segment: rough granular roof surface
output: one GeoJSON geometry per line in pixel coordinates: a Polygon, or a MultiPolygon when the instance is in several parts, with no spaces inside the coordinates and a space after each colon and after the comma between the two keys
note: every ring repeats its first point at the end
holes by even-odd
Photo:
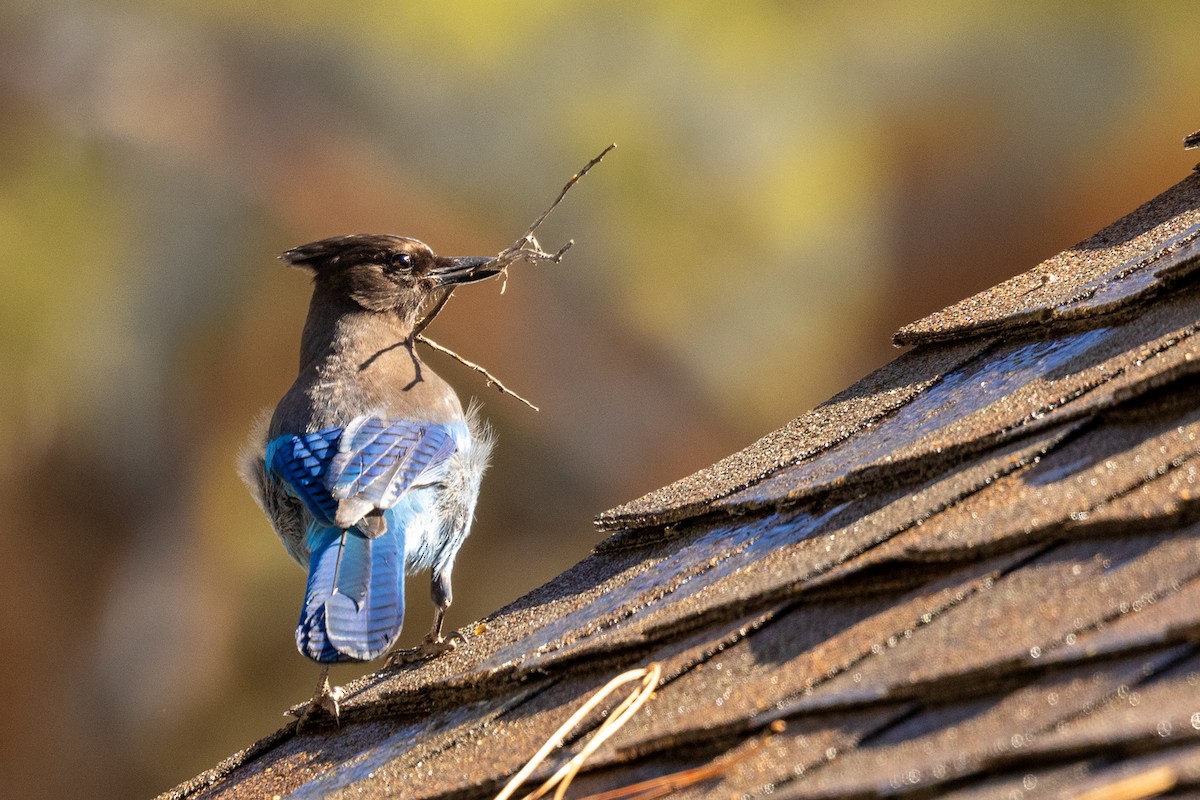
{"type": "MultiPolygon", "coordinates": [[[[1200,789],[1200,274],[1200,174],[1194,174],[1091,239],[1000,285],[902,329],[896,339],[914,347],[894,362],[747,449],[689,478],[601,516],[597,524],[614,532],[582,563],[483,622],[465,644],[435,660],[375,674],[349,686],[339,728],[297,730],[294,723],[163,796],[171,798],[492,798],[597,688],[624,670],[658,664],[662,673],[651,699],[583,760],[568,795],[620,797],[924,797],[987,798],[1196,796],[1200,789]]],[[[607,715],[593,711],[533,773],[520,797],[594,742],[607,715]]]]}

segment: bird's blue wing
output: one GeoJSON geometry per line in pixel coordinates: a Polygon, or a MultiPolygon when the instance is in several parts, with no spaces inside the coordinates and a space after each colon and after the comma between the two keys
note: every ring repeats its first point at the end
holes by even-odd
{"type": "Polygon", "coordinates": [[[280,476],[308,509],[314,519],[331,524],[336,514],[338,503],[326,488],[325,479],[330,464],[337,452],[337,446],[342,432],[342,428],[328,428],[316,432],[300,435],[285,434],[276,438],[268,443],[264,458],[268,473],[280,476]]]}
{"type": "Polygon", "coordinates": [[[394,507],[399,498],[424,473],[437,467],[456,451],[456,443],[444,425],[406,420],[388,421],[373,417],[358,417],[345,427],[324,477],[325,487],[333,498],[340,500],[354,498],[382,509],[394,507]]]}
{"type": "Polygon", "coordinates": [[[444,425],[401,420],[388,422],[377,417],[364,416],[355,419],[344,428],[329,428],[301,435],[285,434],[268,443],[265,456],[268,471],[280,476],[305,505],[314,519],[331,524],[337,519],[340,501],[353,500],[361,509],[346,522],[355,521],[373,508],[384,509],[393,507],[402,495],[424,473],[437,467],[456,451],[455,440],[444,425]]]}
{"type": "Polygon", "coordinates": [[[404,623],[404,527],[388,518],[388,535],[370,538],[355,528],[345,530],[313,521],[308,532],[308,541],[311,554],[305,600],[296,632],[297,646],[301,653],[317,662],[364,661],[376,658],[390,647],[404,623]]]}

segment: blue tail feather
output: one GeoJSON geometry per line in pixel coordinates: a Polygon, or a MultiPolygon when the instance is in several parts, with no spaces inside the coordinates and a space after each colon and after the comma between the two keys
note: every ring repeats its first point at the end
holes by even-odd
{"type": "Polygon", "coordinates": [[[318,662],[366,661],[377,657],[389,648],[402,626],[404,614],[404,545],[402,528],[391,525],[381,537],[369,538],[355,528],[347,530],[314,522],[309,529],[310,566],[304,606],[296,632],[297,646],[304,655],[318,662]]]}

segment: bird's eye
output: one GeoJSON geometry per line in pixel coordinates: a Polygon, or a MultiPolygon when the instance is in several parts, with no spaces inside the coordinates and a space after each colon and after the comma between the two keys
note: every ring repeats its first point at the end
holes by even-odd
{"type": "Polygon", "coordinates": [[[410,268],[412,265],[412,255],[406,252],[393,254],[391,261],[391,266],[394,268],[410,268]]]}

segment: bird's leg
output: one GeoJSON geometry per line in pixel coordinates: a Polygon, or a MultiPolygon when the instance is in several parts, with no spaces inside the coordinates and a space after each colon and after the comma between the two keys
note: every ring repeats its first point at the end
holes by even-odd
{"type": "Polygon", "coordinates": [[[339,723],[339,702],[343,694],[342,687],[331,687],[328,679],[329,665],[322,665],[318,682],[312,698],[308,703],[291,709],[289,713],[299,718],[298,726],[302,728],[318,720],[319,716],[326,715],[331,718],[335,723],[339,723]]]}
{"type": "Polygon", "coordinates": [[[441,633],[445,614],[452,602],[451,565],[439,570],[435,569],[431,578],[431,595],[435,608],[434,621],[430,631],[423,641],[421,649],[431,656],[445,652],[466,641],[466,637],[456,630],[448,638],[444,638],[441,633]]]}
{"type": "Polygon", "coordinates": [[[466,640],[464,635],[456,631],[448,637],[443,637],[441,633],[446,611],[452,603],[451,568],[447,567],[441,570],[435,569],[431,579],[431,597],[435,606],[434,621],[430,631],[418,647],[394,652],[389,658],[387,666],[398,666],[432,658],[453,649],[466,640]]]}

